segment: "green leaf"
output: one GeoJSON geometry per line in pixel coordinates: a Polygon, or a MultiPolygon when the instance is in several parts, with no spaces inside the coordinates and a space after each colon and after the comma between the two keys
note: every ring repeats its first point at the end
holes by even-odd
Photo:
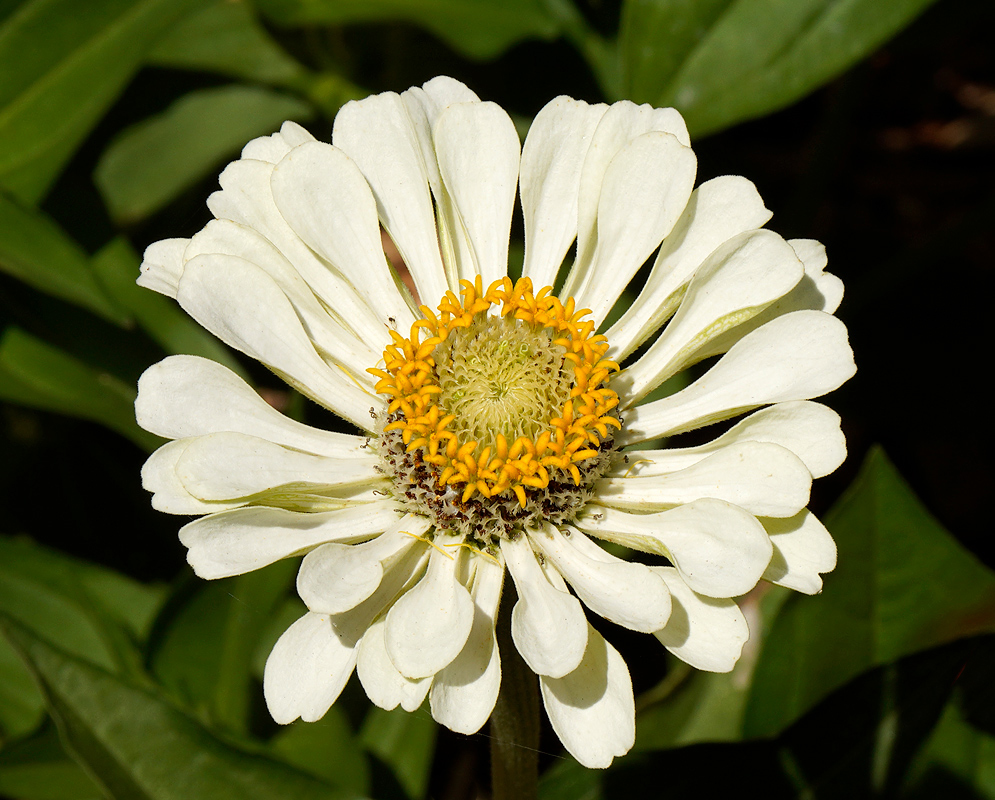
{"type": "Polygon", "coordinates": [[[275,800],[291,797],[297,800],[337,800],[349,796],[289,766],[221,740],[203,726],[151,693],[52,646],[15,623],[7,620],[0,628],[22,656],[43,689],[50,710],[67,745],[109,796],[134,800],[189,800],[196,797],[217,800],[275,800]]]}
{"type": "Polygon", "coordinates": [[[280,25],[344,24],[362,22],[406,21],[423,26],[459,52],[471,58],[482,59],[494,58],[516,42],[528,38],[552,39],[559,33],[559,24],[549,13],[548,4],[539,0],[257,0],[258,7],[280,25]]]}
{"type": "Polygon", "coordinates": [[[538,800],[600,800],[604,797],[602,785],[602,771],[585,768],[572,759],[563,759],[548,770],[540,777],[538,792],[538,800]]]}
{"type": "Polygon", "coordinates": [[[61,350],[17,328],[7,328],[0,341],[0,399],[32,407],[98,422],[123,435],[143,449],[152,450],[162,442],[159,438],[141,429],[135,421],[133,407],[136,391],[108,373],[98,371],[61,350]]]}
{"type": "MultiPolygon", "coordinates": [[[[618,44],[619,94],[623,97],[660,106],[674,105],[683,113],[693,135],[703,135],[782,108],[810,93],[874,51],[915,19],[934,0],[682,0],[628,0],[624,6],[618,44]]],[[[602,75],[602,82],[610,87],[616,75],[602,75]]]]}
{"type": "Polygon", "coordinates": [[[936,793],[937,783],[945,773],[958,779],[961,785],[972,788],[979,797],[995,800],[995,736],[978,730],[964,720],[953,701],[947,707],[944,714],[929,740],[916,759],[915,769],[909,776],[910,786],[917,788],[932,787],[933,790],[914,795],[925,797],[954,796],[953,792],[936,793]]]}
{"type": "Polygon", "coordinates": [[[87,309],[117,324],[124,324],[129,320],[124,310],[114,303],[97,280],[90,267],[86,253],[45,213],[22,206],[0,190],[0,269],[34,288],[87,309]]]}
{"type": "Polygon", "coordinates": [[[345,713],[339,706],[333,705],[318,722],[309,723],[300,720],[281,729],[271,741],[273,752],[281,756],[284,761],[324,780],[335,786],[362,794],[369,793],[371,776],[369,762],[352,731],[345,713]]]}
{"type": "MultiPolygon", "coordinates": [[[[0,610],[77,656],[109,669],[137,670],[140,657],[130,641],[144,639],[162,596],[162,588],[143,585],[108,569],[71,558],[22,538],[0,537],[0,610]]],[[[20,735],[33,728],[40,719],[43,705],[32,681],[6,643],[0,640],[0,728],[9,735],[20,735]]]]}
{"type": "Polygon", "coordinates": [[[202,8],[198,8],[171,27],[152,49],[147,60],[156,66],[214,72],[259,83],[288,86],[296,84],[307,76],[307,70],[283,50],[262,27],[255,17],[249,3],[226,0],[215,0],[202,8]]]}
{"type": "Polygon", "coordinates": [[[244,370],[229,349],[181,310],[173,300],[150,290],[138,286],[135,281],[139,273],[140,260],[126,239],[119,237],[110,242],[94,255],[91,263],[94,272],[109,296],[133,315],[138,325],[169,354],[194,354],[213,360],[246,377],[244,370]]]}
{"type": "Polygon", "coordinates": [[[397,781],[412,800],[418,800],[425,796],[431,769],[438,727],[426,710],[421,709],[410,714],[399,707],[389,712],[374,706],[366,716],[360,734],[360,741],[368,751],[389,767],[397,781]]]}
{"type": "Polygon", "coordinates": [[[825,591],[817,597],[792,596],[781,610],[764,645],[755,673],[745,717],[744,736],[768,736],[777,734],[835,688],[872,667],[886,664],[903,656],[967,636],[995,630],[995,575],[958,544],[920,503],[880,448],[871,450],[857,479],[824,520],[839,546],[838,568],[825,581],[825,591]]]}
{"type": "Polygon", "coordinates": [[[213,172],[229,158],[236,155],[248,140],[275,131],[287,119],[303,121],[314,115],[311,107],[299,99],[261,87],[233,85],[191,92],[179,99],[164,112],[130,128],[112,142],[97,164],[94,178],[112,217],[122,225],[143,219],[161,208],[205,176],[213,172]]]}
{"type": "Polygon", "coordinates": [[[29,738],[17,741],[5,746],[0,751],[0,796],[29,800],[104,800],[105,795],[87,774],[65,751],[53,726],[49,724],[29,738]]]}
{"type": "Polygon", "coordinates": [[[212,582],[195,581],[181,587],[166,606],[156,625],[156,633],[151,648],[150,661],[153,672],[175,695],[208,724],[243,734],[247,732],[251,695],[260,690],[252,680],[254,652],[275,610],[293,582],[298,564],[293,560],[286,560],[244,575],[212,582]]]}
{"type": "Polygon", "coordinates": [[[142,62],[148,50],[166,28],[188,10],[204,0],[87,0],[84,13],[78,0],[28,0],[0,26],[0,183],[24,202],[34,204],[43,197],[77,147],[125,87],[142,62]]]}

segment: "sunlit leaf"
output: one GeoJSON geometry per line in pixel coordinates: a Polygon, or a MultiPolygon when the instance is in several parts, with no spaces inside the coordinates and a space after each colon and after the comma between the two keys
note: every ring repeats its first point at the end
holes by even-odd
{"type": "Polygon", "coordinates": [[[878,48],[918,16],[935,0],[680,0],[627,0],[623,12],[619,42],[619,75],[605,75],[604,83],[617,85],[620,96],[660,106],[674,105],[683,113],[693,134],[701,135],[780,109],[811,92],[878,48]]]}
{"type": "Polygon", "coordinates": [[[132,78],[152,44],[167,27],[204,0],[88,0],[82,8],[78,0],[27,0],[0,26],[0,183],[24,202],[33,204],[43,197],[74,151],[132,78]]]}
{"type": "MultiPolygon", "coordinates": [[[[416,800],[425,796],[435,747],[437,726],[425,708],[409,714],[399,708],[389,712],[373,706],[364,721],[360,735],[360,740],[365,748],[390,769],[394,777],[411,799],[416,800]]],[[[376,791],[376,772],[374,772],[374,791],[376,791]]]]}
{"type": "Polygon", "coordinates": [[[124,324],[128,318],[126,312],[110,298],[91,270],[86,253],[45,213],[22,205],[0,191],[0,269],[34,288],[87,309],[115,323],[124,324]]]}
{"type": "Polygon", "coordinates": [[[539,0],[257,0],[258,7],[280,25],[338,24],[362,22],[405,21],[421,25],[445,41],[456,50],[470,57],[483,59],[497,56],[515,42],[528,38],[552,38],[559,32],[559,24],[549,13],[550,5],[539,0]]]}
{"type": "Polygon", "coordinates": [[[94,176],[111,216],[123,224],[144,218],[158,210],[206,175],[216,172],[225,160],[237,155],[243,145],[252,138],[273,132],[287,119],[303,121],[314,115],[311,107],[301,100],[266,88],[234,85],[191,92],[179,99],[165,111],[130,128],[113,141],[99,161],[94,176]]]}
{"type": "Polygon", "coordinates": [[[338,800],[351,796],[272,758],[243,749],[221,740],[196,721],[153,694],[54,647],[10,620],[1,627],[41,684],[51,713],[58,723],[65,743],[110,796],[132,800],[189,800],[194,797],[216,800],[285,800],[338,800]]]}
{"type": "Polygon", "coordinates": [[[976,729],[964,720],[955,703],[951,703],[917,759],[915,769],[910,775],[909,784],[915,791],[910,795],[921,798],[962,796],[954,793],[959,790],[969,789],[977,792],[976,796],[995,800],[995,736],[976,729]]]}
{"type": "Polygon", "coordinates": [[[138,286],[135,282],[139,272],[140,259],[126,239],[120,237],[111,241],[93,256],[91,263],[94,272],[109,296],[132,315],[139,326],[169,354],[194,354],[213,360],[244,376],[244,371],[229,349],[195,322],[172,300],[155,292],[138,286]]]}
{"type": "Polygon", "coordinates": [[[995,574],[975,559],[925,509],[880,449],[873,449],[856,480],[825,520],[840,549],[837,570],[826,578],[824,592],[818,597],[791,596],[778,615],[759,658],[746,711],[743,733],[748,736],[775,735],[837,687],[870,668],[934,646],[979,633],[995,631],[995,574]]]}
{"type": "Polygon", "coordinates": [[[92,368],[60,349],[16,328],[8,328],[0,339],[0,399],[32,407],[98,422],[123,435],[144,449],[152,450],[162,441],[138,427],[134,417],[134,399],[137,391],[109,374],[92,368]]]}
{"type": "Polygon", "coordinates": [[[157,623],[150,656],[152,670],[165,686],[209,724],[240,733],[247,733],[250,697],[249,692],[259,690],[252,681],[252,657],[275,609],[293,583],[297,564],[290,559],[241,576],[212,582],[197,581],[181,587],[165,607],[157,623]]]}
{"type": "Polygon", "coordinates": [[[257,21],[248,2],[233,2],[229,0],[214,0],[180,20],[167,31],[150,52],[148,59],[153,65],[201,71],[210,71],[261,83],[280,85],[294,84],[306,76],[307,70],[280,47],[257,21]]]}

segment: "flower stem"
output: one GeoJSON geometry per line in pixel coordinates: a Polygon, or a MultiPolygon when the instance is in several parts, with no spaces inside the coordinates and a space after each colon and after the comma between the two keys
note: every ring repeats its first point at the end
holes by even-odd
{"type": "Polygon", "coordinates": [[[490,722],[492,795],[493,800],[536,800],[538,788],[539,702],[538,693],[538,678],[524,662],[512,640],[510,624],[510,611],[514,598],[506,595],[498,618],[497,631],[498,644],[502,662],[502,679],[500,691],[490,722]]]}

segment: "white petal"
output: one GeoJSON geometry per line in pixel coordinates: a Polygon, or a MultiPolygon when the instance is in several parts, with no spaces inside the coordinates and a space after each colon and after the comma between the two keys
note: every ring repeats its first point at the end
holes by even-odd
{"type": "Polygon", "coordinates": [[[662,555],[670,559],[683,578],[694,591],[712,597],[735,597],[746,593],[757,583],[772,558],[772,545],[762,525],[749,513],[722,500],[705,499],[663,512],[646,514],[634,514],[610,508],[589,505],[576,520],[577,526],[594,535],[633,548],[662,555]]]}
{"type": "Polygon", "coordinates": [[[293,230],[276,207],[271,187],[274,165],[259,161],[241,160],[229,164],[219,177],[223,190],[208,197],[208,206],[217,218],[234,221],[257,231],[273,244],[294,267],[327,309],[343,324],[363,340],[375,342],[383,339],[385,319],[380,319],[348,282],[315,255],[293,230]]]}
{"type": "Polygon", "coordinates": [[[539,675],[561,677],[575,670],[583,657],[587,641],[587,621],[579,601],[567,592],[554,587],[547,579],[537,561],[527,537],[521,536],[514,540],[501,539],[501,549],[516,586],[519,598],[512,611],[512,634],[515,645],[530,668],[539,675]]]}
{"type": "Polygon", "coordinates": [[[268,708],[275,721],[281,724],[288,724],[299,717],[307,721],[316,721],[322,717],[339,696],[356,663],[356,643],[344,640],[332,629],[329,616],[309,612],[295,622],[278,640],[266,662],[263,685],[268,708]]]}
{"type": "Polygon", "coordinates": [[[753,317],[790,291],[803,278],[804,270],[793,249],[778,235],[766,230],[757,230],[738,235],[717,248],[695,273],[675,316],[644,355],[615,379],[616,384],[625,387],[625,405],[630,406],[668,378],[698,359],[694,355],[711,339],[753,317]]]}
{"type": "Polygon", "coordinates": [[[566,749],[584,766],[590,768],[607,768],[615,757],[623,755],[635,744],[635,710],[631,681],[627,667],[620,654],[593,629],[589,628],[588,644],[581,662],[572,673],[557,679],[540,675],[540,684],[544,705],[552,726],[566,749]]]}
{"type": "Polygon", "coordinates": [[[663,581],[643,564],[629,562],[613,557],[575,529],[568,538],[554,526],[547,524],[542,531],[534,531],[530,537],[572,587],[584,604],[604,618],[630,629],[650,633],[664,627],[670,612],[670,596],[663,581]]]}
{"type": "Polygon", "coordinates": [[[639,511],[660,510],[707,497],[720,499],[737,505],[755,515],[774,517],[792,517],[808,503],[811,484],[811,475],[800,459],[784,447],[773,443],[745,441],[732,444],[677,472],[640,477],[602,479],[597,482],[597,501],[618,508],[639,511]]]}
{"type": "Polygon", "coordinates": [[[821,477],[831,473],[842,463],[846,455],[845,439],[841,431],[839,415],[827,407],[811,401],[794,401],[782,403],[759,410],[746,417],[722,435],[708,443],[697,447],[634,451],[616,462],[613,477],[642,477],[675,472],[697,463],[709,455],[739,442],[771,442],[789,450],[799,457],[814,477],[821,477]]]}
{"type": "Polygon", "coordinates": [[[261,269],[243,260],[229,257],[204,255],[188,262],[180,283],[178,300],[183,308],[202,325],[231,346],[260,361],[308,396],[361,428],[372,428],[370,408],[382,408],[382,400],[361,388],[344,369],[332,369],[318,356],[290,303],[274,281],[261,269]],[[218,269],[214,259],[224,259],[224,269],[218,269]]]}
{"type": "MultiPolygon", "coordinates": [[[[402,97],[391,91],[345,104],[334,117],[333,144],[349,155],[363,173],[375,197],[380,220],[392,239],[415,281],[422,303],[432,306],[449,290],[440,254],[433,205],[428,183],[429,175],[419,138],[402,97]]],[[[433,169],[437,170],[432,153],[433,169]]]]}
{"type": "Polygon", "coordinates": [[[311,142],[292,149],[273,170],[271,180],[274,202],[291,227],[309,247],[330,264],[353,286],[382,321],[392,317],[403,330],[409,328],[415,318],[402,296],[383,250],[374,197],[360,170],[341,150],[321,142],[311,142]]]}
{"type": "Polygon", "coordinates": [[[144,464],[141,472],[143,488],[154,494],[151,500],[153,508],[164,513],[193,515],[211,513],[237,507],[245,503],[241,500],[230,502],[208,502],[195,497],[185,488],[176,473],[176,464],[193,440],[189,439],[180,439],[166,444],[155,451],[144,464]]]}
{"type": "MultiPolygon", "coordinates": [[[[184,260],[189,261],[200,255],[229,255],[245,260],[263,269],[276,283],[290,301],[309,337],[317,350],[348,369],[355,379],[369,389],[376,383],[365,370],[380,359],[379,341],[369,344],[356,336],[352,331],[329,314],[300,274],[274,246],[260,234],[252,229],[230,220],[214,220],[193,237],[184,253],[184,260]]],[[[224,259],[215,259],[214,263],[223,269],[224,259]]],[[[382,341],[387,343],[386,329],[382,341]]]]}
{"type": "MultiPolygon", "coordinates": [[[[440,172],[446,188],[452,199],[474,256],[475,272],[481,275],[485,289],[492,282],[506,275],[510,226],[516,192],[521,148],[516,129],[507,113],[495,103],[457,103],[443,111],[435,125],[434,138],[440,172]]],[[[463,278],[473,279],[473,274],[461,274],[463,278]]]]}
{"type": "MultiPolygon", "coordinates": [[[[433,675],[454,660],[465,644],[473,623],[474,605],[469,593],[458,578],[457,569],[463,556],[461,548],[455,548],[453,553],[433,549],[430,555],[428,569],[421,581],[398,600],[387,614],[386,625],[387,650],[396,668],[406,677],[417,678],[433,675]]],[[[455,543],[445,536],[436,540],[443,546],[455,543]]]]}
{"type": "Polygon", "coordinates": [[[137,422],[145,429],[160,436],[176,439],[227,431],[252,435],[290,448],[335,458],[348,458],[367,455],[366,438],[313,428],[286,417],[267,403],[241,378],[226,367],[204,358],[190,355],[169,356],[145,371],[139,381],[135,406],[137,422]]]}
{"type": "Polygon", "coordinates": [[[654,567],[654,571],[664,579],[673,596],[673,612],[666,628],[655,633],[656,638],[674,655],[697,669],[714,672],[730,672],[738,660],[750,633],[746,619],[736,602],[729,599],[710,598],[696,593],[689,588],[675,569],[668,567],[654,567]]]}
{"type": "Polygon", "coordinates": [[[682,296],[682,290],[699,266],[722,243],[742,232],[761,227],[771,216],[753,184],[744,178],[736,176],[722,176],[703,183],[693,192],[681,217],[663,243],[646,283],[635,302],[606,334],[611,345],[610,358],[621,360],[633,351],[674,312],[682,296]]]}
{"type": "Polygon", "coordinates": [[[804,286],[807,296],[805,300],[799,299],[798,308],[811,308],[834,314],[842,301],[844,290],[842,281],[837,277],[825,271],[828,259],[825,246],[816,240],[802,239],[793,239],[788,242],[794,249],[799,259],[803,262],[808,280],[804,286]]]}
{"type": "Polygon", "coordinates": [[[408,514],[396,522],[381,535],[364,543],[351,545],[335,543],[324,544],[311,551],[303,560],[297,578],[297,590],[301,598],[310,609],[332,614],[344,613],[370,597],[379,586],[385,573],[393,562],[404,557],[405,553],[418,542],[417,537],[425,533],[431,524],[427,518],[412,514],[408,514]]]}
{"type": "Polygon", "coordinates": [[[610,163],[617,153],[638,136],[653,131],[669,133],[675,136],[682,145],[690,146],[686,125],[678,112],[673,108],[657,109],[645,104],[639,106],[628,101],[621,101],[611,105],[599,122],[584,161],[579,192],[578,219],[578,250],[576,263],[585,269],[591,258],[597,238],[597,219],[604,176],[610,163]]]}
{"type": "Polygon", "coordinates": [[[375,454],[353,455],[348,458],[333,458],[302,453],[254,436],[231,432],[222,432],[194,438],[176,464],[177,476],[191,494],[203,500],[229,500],[253,496],[273,488],[293,484],[311,484],[323,486],[368,482],[380,478],[375,468],[380,461],[375,454]]]}
{"type": "Polygon", "coordinates": [[[682,144],[670,133],[654,131],[635,138],[614,156],[604,174],[599,199],[597,222],[597,241],[588,266],[579,260],[562,292],[574,297],[579,308],[592,308],[592,317],[599,325],[632,277],[671,230],[683,211],[693,188],[696,170],[696,159],[692,150],[682,144]]]}
{"type": "Polygon", "coordinates": [[[387,652],[385,635],[386,627],[386,618],[382,617],[371,625],[367,632],[363,635],[359,648],[357,673],[367,695],[374,704],[387,710],[392,710],[399,705],[405,710],[411,712],[419,708],[424,700],[433,682],[431,677],[410,679],[402,675],[393,664],[387,652]]]}
{"type": "Polygon", "coordinates": [[[175,299],[180,277],[183,271],[183,253],[190,240],[175,238],[158,241],[152,244],[145,250],[139,276],[136,281],[138,285],[175,299]]]}
{"type": "Polygon", "coordinates": [[[834,390],[853,375],[856,369],[844,324],[828,314],[814,311],[799,311],[775,319],[741,339],[705,374],[685,389],[663,399],[630,409],[626,414],[626,426],[616,437],[616,443],[620,446],[692,429],[733,416],[758,406],[794,400],[810,399],[834,390]]]}
{"type": "Polygon", "coordinates": [[[561,95],[548,103],[535,117],[529,129],[523,149],[521,163],[520,190],[525,226],[525,255],[523,275],[532,279],[535,290],[554,283],[560,266],[577,233],[578,193],[584,160],[597,124],[608,109],[606,104],[592,105],[561,95]]]}
{"type": "Polygon", "coordinates": [[[436,675],[429,696],[432,715],[436,721],[454,731],[469,735],[480,729],[490,716],[497,699],[501,680],[500,658],[495,632],[495,622],[500,602],[505,568],[502,563],[482,557],[476,559],[471,595],[475,605],[473,626],[463,649],[453,661],[436,675]]]}
{"type": "Polygon", "coordinates": [[[187,558],[199,578],[212,579],[245,573],[265,566],[286,557],[305,552],[320,544],[331,541],[348,542],[362,541],[393,526],[397,520],[397,507],[393,502],[383,501],[317,513],[299,513],[277,508],[254,506],[226,511],[196,520],[184,526],[179,533],[180,540],[189,550],[187,558]]]}
{"type": "Polygon", "coordinates": [[[298,124],[292,121],[285,121],[281,127],[280,131],[269,136],[258,137],[244,146],[241,152],[241,158],[262,161],[272,164],[276,164],[294,147],[305,142],[316,140],[308,131],[298,124]]]}
{"type": "Polygon", "coordinates": [[[806,508],[792,519],[762,519],[774,548],[773,558],[763,576],[768,581],[808,594],[816,594],[822,590],[822,580],[820,573],[830,572],[835,568],[837,555],[836,545],[825,526],[806,508]]]}

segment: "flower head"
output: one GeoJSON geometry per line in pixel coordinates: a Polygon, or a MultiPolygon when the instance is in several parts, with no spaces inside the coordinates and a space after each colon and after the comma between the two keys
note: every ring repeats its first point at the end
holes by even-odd
{"type": "Polygon", "coordinates": [[[628,670],[620,655],[588,622],[585,609],[622,626],[652,634],[674,655],[703,670],[730,671],[749,632],[735,600],[763,579],[812,594],[836,561],[830,535],[806,509],[812,479],[835,470],[846,454],[837,414],[810,400],[836,388],[855,371],[844,327],[832,314],[843,294],[818,242],[783,239],[762,227],[770,217],[751,182],[727,175],[693,188],[696,164],[680,114],[624,102],[605,107],[557,97],[536,116],[523,149],[507,113],[450,78],[437,78],[420,87],[349,103],[336,116],[332,145],[320,143],[294,123],[247,145],[207,203],[216,218],[191,239],[162,240],[147,249],[139,283],[175,298],[202,325],[362,431],[356,436],[315,429],[282,416],[228,369],[201,358],[174,355],[149,369],[140,381],[137,415],[144,428],[173,440],[152,455],[142,473],[156,509],[200,516],[179,532],[197,575],[218,579],[303,553],[297,588],[309,611],[282,635],[267,663],[263,689],[277,722],[320,719],[355,669],[373,703],[412,710],[428,698],[434,719],[458,732],[476,732],[493,710],[502,677],[494,621],[509,613],[514,646],[539,678],[545,710],[566,748],[585,766],[605,766],[634,743],[634,705],[628,670]],[[523,278],[508,276],[508,245],[517,190],[526,228],[523,278]],[[671,435],[737,418],[703,446],[638,450],[671,435]],[[382,230],[396,245],[415,284],[410,292],[384,256],[382,230]],[[679,391],[656,391],[669,378],[703,361],[712,365],[679,391]],[[616,557],[617,545],[667,559],[664,567],[616,557]],[[506,570],[518,591],[515,606],[500,608],[506,570]],[[647,259],[653,266],[635,296],[622,296],[647,259]]]}

